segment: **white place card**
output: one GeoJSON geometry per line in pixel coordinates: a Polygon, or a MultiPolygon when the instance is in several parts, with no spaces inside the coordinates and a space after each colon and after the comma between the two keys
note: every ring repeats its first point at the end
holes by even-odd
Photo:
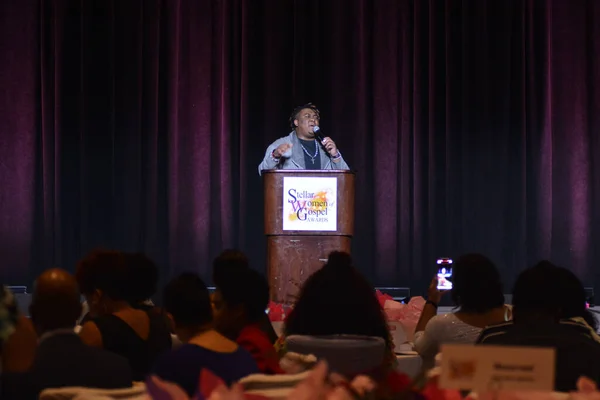
{"type": "Polygon", "coordinates": [[[510,390],[554,391],[555,365],[555,350],[548,348],[514,347],[478,345],[441,345],[441,366],[440,387],[448,389],[471,390],[482,392],[510,390]]]}

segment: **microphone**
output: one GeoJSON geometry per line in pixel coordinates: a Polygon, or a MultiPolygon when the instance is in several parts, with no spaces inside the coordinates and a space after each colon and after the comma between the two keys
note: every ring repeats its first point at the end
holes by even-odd
{"type": "MultiPolygon", "coordinates": [[[[323,135],[320,131],[321,131],[319,126],[314,126],[313,129],[313,133],[315,137],[321,145],[324,150],[329,154],[330,154],[329,150],[325,147],[324,140],[325,139],[323,135]]],[[[335,157],[335,159],[341,157],[338,151],[338,156],[335,157]]]]}
{"type": "Polygon", "coordinates": [[[324,138],[321,132],[320,131],[320,127],[318,126],[314,126],[313,131],[315,138],[318,139],[319,143],[320,143],[323,145],[324,138]]]}

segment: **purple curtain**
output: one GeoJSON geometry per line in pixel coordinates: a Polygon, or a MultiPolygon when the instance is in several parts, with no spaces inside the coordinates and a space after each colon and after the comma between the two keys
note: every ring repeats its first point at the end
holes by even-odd
{"type": "Polygon", "coordinates": [[[355,256],[358,266],[377,284],[423,287],[433,274],[435,257],[478,251],[496,260],[509,286],[519,270],[545,257],[574,270],[590,287],[597,279],[594,261],[600,254],[600,178],[600,128],[600,2],[593,0],[448,0],[444,1],[372,0],[25,0],[0,3],[0,230],[1,278],[8,283],[27,283],[46,267],[57,265],[70,269],[82,254],[97,245],[144,251],[160,262],[166,276],[190,268],[208,277],[211,258],[224,247],[239,247],[248,252],[260,270],[264,263],[262,184],[255,170],[268,143],[288,133],[287,118],[292,107],[311,100],[321,107],[323,131],[332,136],[357,174],[355,256]]]}

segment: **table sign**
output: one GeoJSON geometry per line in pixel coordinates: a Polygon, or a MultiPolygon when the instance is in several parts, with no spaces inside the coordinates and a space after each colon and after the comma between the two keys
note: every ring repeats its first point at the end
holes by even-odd
{"type": "Polygon", "coordinates": [[[474,345],[441,345],[441,366],[440,387],[447,389],[470,390],[480,391],[519,390],[554,391],[555,361],[555,350],[551,348],[544,348],[474,345]]]}
{"type": "Polygon", "coordinates": [[[337,178],[333,177],[284,177],[283,186],[283,230],[300,231],[336,231],[337,227],[337,178]]]}

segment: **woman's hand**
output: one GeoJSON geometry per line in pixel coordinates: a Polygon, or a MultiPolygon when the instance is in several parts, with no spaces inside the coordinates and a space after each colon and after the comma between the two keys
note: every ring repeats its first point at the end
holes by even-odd
{"type": "Polygon", "coordinates": [[[439,303],[444,292],[439,290],[437,287],[438,285],[438,279],[435,275],[431,282],[428,289],[428,300],[433,302],[437,305],[439,303]]]}
{"type": "Polygon", "coordinates": [[[430,303],[426,303],[424,308],[420,316],[415,329],[415,332],[419,332],[424,331],[426,326],[430,319],[434,317],[437,313],[437,307],[440,301],[442,296],[445,291],[441,291],[437,288],[438,284],[438,279],[435,275],[428,288],[427,296],[430,303]]]}

